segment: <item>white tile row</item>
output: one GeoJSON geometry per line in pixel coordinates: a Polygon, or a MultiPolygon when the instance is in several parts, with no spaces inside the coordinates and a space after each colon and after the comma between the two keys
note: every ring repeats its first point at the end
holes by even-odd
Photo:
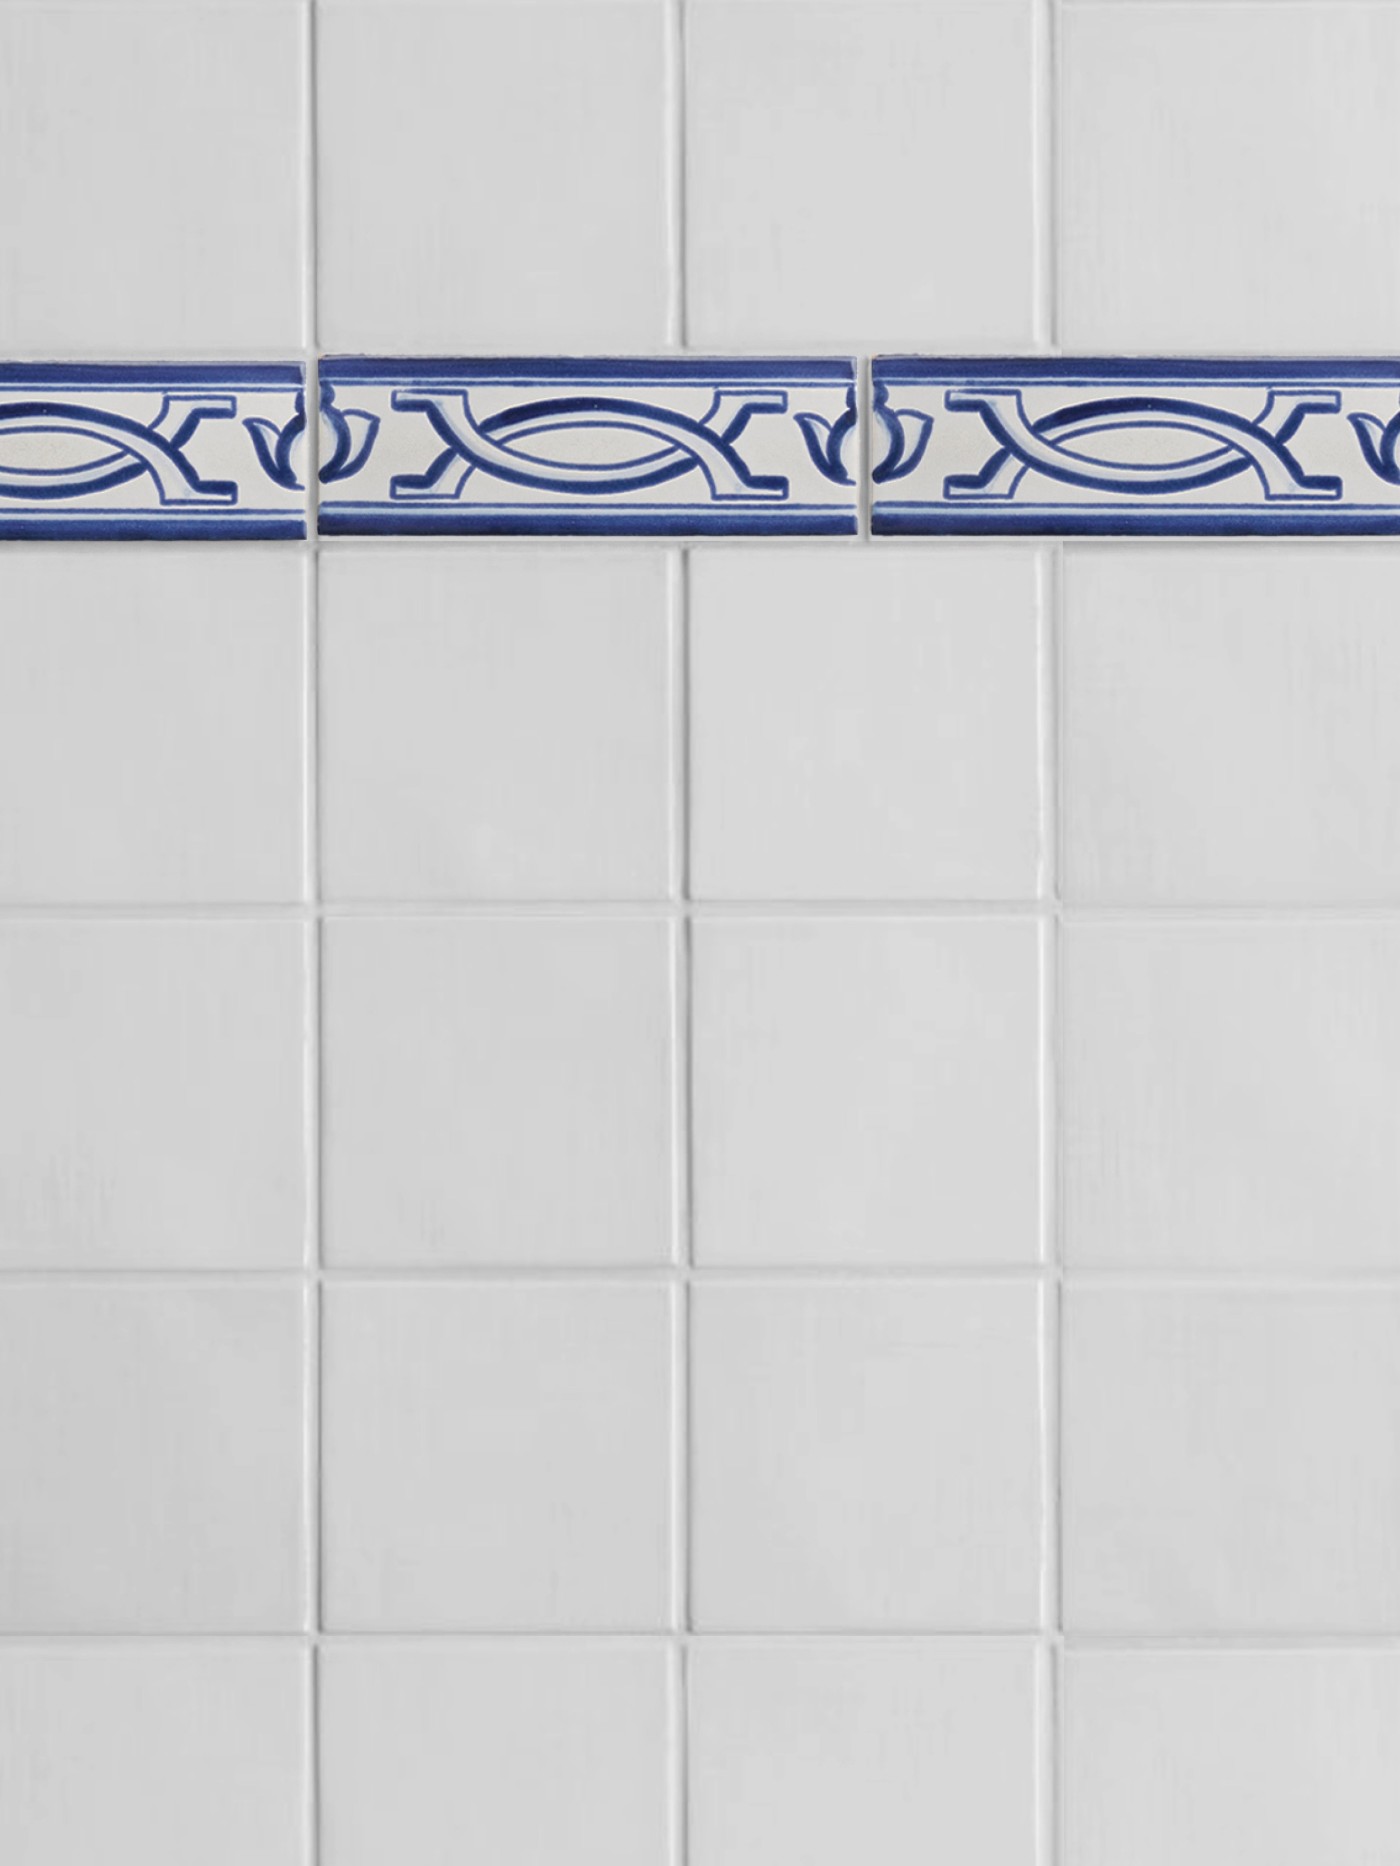
{"type": "MultiPolygon", "coordinates": [[[[1057,666],[1060,890],[1070,907],[1400,906],[1400,744],[1390,724],[1400,700],[1400,638],[1392,626],[1394,557],[1388,545],[1296,543],[1065,546],[1058,584],[1050,551],[1035,544],[704,547],[688,560],[690,850],[671,848],[676,603],[666,554],[637,549],[323,545],[321,552],[317,764],[323,898],[331,902],[666,901],[673,863],[686,856],[697,902],[1022,902],[1049,894],[1041,677],[1057,666]]],[[[0,906],[297,904],[303,897],[307,588],[297,552],[123,547],[0,552],[0,906]]]]}
{"type": "MultiPolygon", "coordinates": [[[[502,1866],[564,1856],[582,1866],[676,1866],[680,1826],[667,1745],[683,1718],[690,1742],[685,1855],[699,1866],[767,1866],[775,1857],[842,1866],[857,1852],[905,1866],[935,1851],[1001,1866],[1031,1866],[1046,1797],[1037,1766],[1050,1669],[1029,1643],[951,1642],[704,1642],[688,1652],[685,1689],[664,1650],[596,1642],[330,1646],[317,1661],[320,1857],[330,1866],[380,1866],[387,1852],[434,1863],[487,1854],[502,1866]]],[[[1352,1866],[1385,1856],[1400,1813],[1393,1754],[1400,1737],[1400,1656],[1392,1651],[1101,1653],[1074,1650],[1060,1666],[1063,1730],[1063,1851],[1066,1866],[1180,1866],[1311,1866],[1320,1856],[1352,1866]]],[[[158,1866],[184,1866],[194,1848],[206,1866],[302,1866],[311,1749],[302,1739],[309,1686],[307,1662],[295,1651],[250,1643],[236,1650],[176,1645],[0,1648],[0,1726],[9,1790],[0,1802],[0,1851],[31,1866],[66,1866],[97,1851],[158,1866]]]]}
{"type": "MultiPolygon", "coordinates": [[[[659,1282],[325,1284],[321,1293],[320,1443],[321,1629],[333,1632],[974,1632],[1051,1630],[1120,1637],[1380,1636],[1400,1634],[1400,1293],[1395,1290],[1068,1286],[1062,1297],[1059,1427],[1061,1606],[1046,1598],[1046,1351],[1057,1324],[1043,1292],[1025,1283],[694,1282],[686,1308],[659,1282]],[[688,1533],[675,1517],[678,1387],[688,1365],[688,1533]],[[680,1534],[690,1578],[688,1610],[673,1590],[680,1534]]],[[[0,1633],[306,1632],[303,1444],[306,1336],[302,1291],[217,1282],[8,1281],[0,1298],[0,1633]]]]}
{"type": "MultiPolygon", "coordinates": [[[[673,931],[661,918],[549,916],[332,919],[323,934],[320,1156],[324,1260],[331,1270],[663,1268],[677,1257],[673,931]]],[[[1032,919],[702,919],[692,931],[691,1106],[694,1261],[702,1268],[1033,1269],[1043,1258],[1045,936],[1032,919]]],[[[1071,1271],[1370,1275],[1400,1272],[1400,1173],[1393,1138],[1400,1093],[1400,925],[1346,920],[1069,923],[1059,941],[1061,1251],[1071,1271]]],[[[306,932],[293,921],[14,919],[0,926],[0,1269],[297,1270],[307,1239],[304,1055],[306,932]]]]}
{"type": "Polygon", "coordinates": [[[667,0],[480,0],[464,5],[318,4],[313,43],[300,5],[219,1],[173,7],[135,0],[89,6],[10,0],[0,10],[0,172],[24,171],[0,265],[0,354],[170,354],[298,348],[308,340],[305,280],[313,185],[319,340],[339,349],[646,350],[674,341],[735,350],[768,345],[1025,349],[1053,338],[1070,349],[1372,352],[1400,347],[1400,262],[1377,231],[1400,213],[1390,105],[1400,73],[1400,16],[1391,4],[1290,0],[1267,5],[950,0],[687,0],[681,34],[667,0]],[[163,135],[152,137],[132,95],[161,96],[163,135]]]}

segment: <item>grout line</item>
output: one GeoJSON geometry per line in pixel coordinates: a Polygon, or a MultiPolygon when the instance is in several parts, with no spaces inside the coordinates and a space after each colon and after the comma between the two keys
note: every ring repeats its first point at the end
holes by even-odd
{"type": "Polygon", "coordinates": [[[762,922],[784,925],[826,921],[891,921],[916,924],[963,920],[1053,919],[1065,928],[1120,927],[1144,931],[1176,926],[1189,929],[1234,927],[1389,926],[1400,924],[1400,903],[1340,905],[1281,902],[1263,905],[1211,902],[1177,906],[1078,905],[1050,899],[865,899],[677,900],[673,895],[649,900],[327,900],[322,897],[300,903],[237,901],[221,904],[152,901],[139,904],[55,902],[0,905],[0,926],[91,924],[311,924],[328,920],[375,921],[429,919],[465,922],[540,919],[762,922]]]}
{"type": "MultiPolygon", "coordinates": [[[[689,1641],[692,1631],[691,1283],[694,1267],[693,1078],[693,904],[691,890],[691,761],[690,550],[684,546],[670,553],[669,601],[670,663],[672,680],[671,861],[673,932],[673,1164],[675,1192],[673,1254],[673,1551],[674,1575],[670,1752],[672,1762],[670,1843],[673,1866],[686,1866],[690,1849],[689,1641]]],[[[682,351],[689,343],[687,33],[686,0],[668,0],[668,22],[671,122],[671,298],[669,335],[682,351]]]]}
{"type": "Polygon", "coordinates": [[[1033,212],[1034,264],[1033,330],[1036,349],[1058,356],[1058,240],[1059,210],[1057,109],[1059,38],[1059,15],[1057,0],[1038,0],[1032,20],[1035,81],[1033,90],[1035,195],[1033,212]]]}
{"type": "MultiPolygon", "coordinates": [[[[1046,911],[1046,903],[1032,899],[967,901],[812,900],[686,901],[682,906],[674,892],[654,899],[496,900],[316,900],[298,904],[252,901],[223,904],[156,902],[128,906],[96,903],[53,903],[0,907],[0,923],[83,920],[109,921],[234,921],[263,920],[295,923],[318,919],[385,919],[428,918],[478,920],[549,918],[675,918],[692,915],[710,918],[931,918],[1032,916],[1046,911]]],[[[1400,919],[1400,906],[1387,912],[1400,919]]]]}
{"type": "Polygon", "coordinates": [[[676,1694],[673,1722],[675,1866],[684,1866],[689,1850],[689,1678],[684,1645],[693,1629],[691,1551],[693,1509],[691,1437],[692,1283],[694,1277],[693,928],[691,889],[691,760],[690,557],[686,549],[673,554],[670,624],[673,678],[672,817],[673,904],[677,917],[674,939],[673,1023],[675,1222],[673,1277],[675,1316],[672,1368],[674,1419],[674,1603],[676,1694]]]}
{"type": "Polygon", "coordinates": [[[714,1265],[660,1264],[513,1265],[503,1263],[280,1269],[197,1266],[113,1266],[43,1267],[0,1265],[0,1290],[78,1288],[263,1288],[302,1289],[426,1287],[669,1287],[867,1289],[884,1285],[903,1288],[1040,1287],[1050,1297],[1072,1290],[1085,1293],[1339,1297],[1400,1295],[1400,1267],[1341,1266],[1324,1271],[1186,1268],[1149,1265],[1069,1267],[1046,1264],[790,1264],[714,1265]]]}
{"type": "Polygon", "coordinates": [[[872,539],[873,488],[869,472],[872,441],[869,415],[873,405],[873,357],[861,356],[856,359],[856,382],[857,404],[856,439],[857,510],[858,538],[867,543],[872,539]]]}
{"type": "MultiPolygon", "coordinates": [[[[513,1627],[428,1626],[323,1630],[316,1643],[323,1648],[447,1645],[470,1648],[572,1645],[677,1652],[682,1665],[696,1645],[719,1649],[812,1646],[828,1649],[898,1643],[935,1647],[999,1645],[1046,1649],[1057,1663],[1066,1655],[1239,1657],[1323,1653],[1382,1653],[1400,1657],[1400,1634],[1392,1628],[1358,1631],[1345,1629],[1236,1631],[1193,1630],[1156,1633],[1134,1630],[1050,1634],[1034,1626],[825,1625],[750,1630],[721,1625],[696,1632],[640,1628],[578,1627],[524,1624],[513,1627]]],[[[130,1630],[0,1629],[0,1650],[146,1647],[152,1644],[210,1650],[258,1647],[304,1651],[308,1642],[304,1631],[145,1627],[130,1630]]]]}
{"type": "Polygon", "coordinates": [[[669,132],[667,160],[668,218],[668,276],[667,341],[672,347],[683,351],[688,345],[688,291],[686,237],[687,180],[687,46],[685,0],[668,0],[665,21],[669,132]]]}
{"type": "Polygon", "coordinates": [[[1044,1299],[1050,1310],[1043,1322],[1045,1356],[1044,1408],[1047,1464],[1044,1616],[1051,1631],[1049,1687],[1044,1696],[1046,1770],[1045,1827],[1046,1866],[1057,1866],[1063,1855],[1063,1727],[1059,1646],[1063,1639],[1063,1453],[1062,1408],[1065,1238],[1063,1216],[1061,1152],[1063,1060],[1063,1010],[1060,987],[1063,932],[1062,887],[1062,773],[1061,648],[1063,632],[1063,548],[1056,542],[1040,560],[1040,651],[1042,756],[1042,886],[1052,906],[1044,940],[1042,1010],[1045,1045],[1042,1073],[1042,1105],[1044,1221],[1050,1282],[1044,1299]]]}
{"type": "Polygon", "coordinates": [[[305,1424],[306,1437],[305,1500],[306,1583],[308,1616],[308,1754],[306,1760],[306,1866],[319,1866],[323,1848],[321,1757],[321,1641],[324,1630],[322,1353],[323,1345],[323,1227],[322,1042],[323,1020],[321,858],[319,467],[320,463],[319,272],[318,0],[304,0],[305,86],[304,90],[303,307],[305,350],[303,482],[306,488],[305,603],[304,895],[308,911],[306,970],[305,1176],[307,1194],[305,1424]]]}

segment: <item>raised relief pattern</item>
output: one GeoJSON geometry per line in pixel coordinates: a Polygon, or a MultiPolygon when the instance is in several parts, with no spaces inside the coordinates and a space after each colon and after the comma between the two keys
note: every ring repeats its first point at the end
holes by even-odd
{"type": "Polygon", "coordinates": [[[856,407],[853,364],[844,360],[559,359],[471,360],[330,358],[322,366],[323,393],[355,402],[360,420],[377,425],[329,483],[323,470],[319,524],[326,533],[605,533],[640,535],[854,532],[856,525],[856,407]]]}
{"type": "Polygon", "coordinates": [[[873,529],[878,533],[1267,533],[1383,532],[1400,530],[1399,422],[1392,412],[1400,392],[1400,364],[1309,360],[961,359],[889,358],[874,364],[873,529]]]}
{"type": "Polygon", "coordinates": [[[301,404],[302,371],[298,365],[118,365],[14,363],[0,366],[0,538],[303,537],[306,501],[270,468],[262,430],[284,427],[301,404]]]}

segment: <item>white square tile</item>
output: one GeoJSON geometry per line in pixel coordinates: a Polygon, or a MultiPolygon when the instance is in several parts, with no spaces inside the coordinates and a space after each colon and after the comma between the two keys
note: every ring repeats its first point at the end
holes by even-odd
{"type": "Polygon", "coordinates": [[[926,7],[869,0],[711,1],[689,8],[686,24],[686,198],[688,342],[701,347],[1022,348],[1034,340],[1034,42],[1032,6],[972,0],[926,7]]]}
{"type": "Polygon", "coordinates": [[[1318,1866],[1369,1866],[1393,1857],[1400,1824],[1400,1656],[1392,1651],[1326,1650],[1277,1652],[1070,1652],[1065,1669],[1065,1866],[1182,1866],[1318,1866]]]}
{"type": "Polygon", "coordinates": [[[11,1281],[0,1287],[0,1549],[0,1630],[26,1632],[289,1632],[303,1624],[302,1297],[296,1288],[166,1283],[37,1284],[11,1281]]]}
{"type": "Polygon", "coordinates": [[[690,571],[694,891],[702,898],[1024,898],[1037,890],[1039,862],[1038,595],[1036,552],[1027,549],[971,551],[883,546],[877,552],[723,549],[693,553],[690,571]]]}
{"type": "Polygon", "coordinates": [[[203,544],[196,550],[121,545],[111,548],[10,548],[0,560],[0,900],[11,903],[295,901],[302,890],[303,585],[295,553],[203,544]]]}
{"type": "Polygon", "coordinates": [[[707,1630],[1020,1630],[1038,1622],[1041,1551],[1039,1291],[1029,1284],[907,1284],[887,1279],[874,1284],[697,1285],[692,1292],[693,1595],[696,1624],[707,1630]]]}
{"type": "Polygon", "coordinates": [[[981,1265],[1034,1262],[1040,1253],[1040,933],[1033,921],[746,920],[697,923],[693,936],[693,1094],[696,1257],[705,1264],[981,1265]]]}
{"type": "Polygon", "coordinates": [[[6,174],[6,237],[0,249],[0,355],[231,353],[299,349],[303,342],[303,32],[297,8],[280,0],[241,0],[228,4],[20,5],[0,6],[0,174],[6,174]]]}
{"type": "Polygon", "coordinates": [[[318,29],[320,340],[330,348],[481,352],[646,350],[667,341],[669,281],[665,10],[636,0],[565,0],[560,4],[479,1],[462,7],[338,6],[326,8],[318,29]]]}
{"type": "Polygon", "coordinates": [[[295,1647],[246,1642],[217,1646],[162,1643],[6,1645],[0,1651],[0,1855],[14,1866],[74,1866],[99,1860],[153,1866],[304,1866],[307,1661],[295,1647]]]}
{"type": "Polygon", "coordinates": [[[672,1253],[670,928],[662,921],[550,919],[332,921],[325,938],[323,1071],[327,1253],[337,1265],[664,1263],[672,1253]]]}
{"type": "Polygon", "coordinates": [[[1288,1291],[1070,1288],[1064,1322],[1062,1425],[1065,1624],[1072,1630],[1099,1633],[1367,1633],[1400,1631],[1400,1297],[1390,1290],[1288,1291]]]}
{"type": "Polygon", "coordinates": [[[631,1630],[662,1627],[670,1617],[671,1295],[665,1287],[572,1283],[330,1286],[326,1294],[324,1357],[324,1520],[327,1615],[337,1629],[631,1630]]]}
{"type": "Polygon", "coordinates": [[[670,1859],[672,1682],[669,1654],[661,1646],[613,1646],[584,1641],[331,1646],[322,1655],[320,1676],[322,1836],[324,1866],[379,1866],[396,1859],[428,1866],[475,1859],[496,1866],[537,1866],[552,1860],[576,1866],[666,1866],[670,1859]]]}
{"type": "Polygon", "coordinates": [[[594,551],[331,551],[323,556],[320,642],[323,882],[332,898],[412,899],[664,898],[669,882],[670,686],[667,561],[661,553],[594,551]]]}
{"type": "Polygon", "coordinates": [[[1030,1643],[828,1640],[775,1645],[705,1642],[692,1648],[689,1664],[691,1860],[694,1866],[774,1866],[775,1862],[802,1861],[804,1866],[849,1866],[858,1859],[889,1866],[923,1866],[934,1860],[975,1860],[984,1866],[1037,1866],[1037,1653],[1030,1643]]]}
{"type": "Polygon", "coordinates": [[[1375,233],[1400,217],[1400,171],[1393,159],[1393,100],[1400,77],[1400,14],[1390,7],[1329,2],[1317,5],[1097,5],[1065,7],[1058,44],[1060,168],[1059,234],[1060,340],[1069,350],[1212,351],[1255,355],[1392,351],[1400,339],[1400,250],[1375,233]]]}
{"type": "Polygon", "coordinates": [[[1400,736],[1393,727],[1400,701],[1400,633],[1394,626],[1394,555],[1387,547],[1353,543],[1343,549],[1277,542],[1267,545],[1071,548],[1066,556],[1063,683],[1064,867],[1067,894],[1078,902],[1153,904],[1396,901],[1400,896],[1400,736]]]}
{"type": "Polygon", "coordinates": [[[1069,924],[1062,940],[1063,1168],[1066,1255],[1075,1265],[1169,1269],[1395,1270],[1400,1264],[1400,931],[1384,923],[1317,921],[1286,923],[1069,924]]]}
{"type": "Polygon", "coordinates": [[[224,1268],[294,1267],[303,1260],[306,1236],[302,1033],[306,936],[292,923],[19,920],[0,925],[0,1266],[52,1269],[119,1267],[224,1268]]]}

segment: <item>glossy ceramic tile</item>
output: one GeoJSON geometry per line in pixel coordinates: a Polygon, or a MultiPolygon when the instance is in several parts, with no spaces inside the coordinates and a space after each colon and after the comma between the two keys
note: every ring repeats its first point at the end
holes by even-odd
{"type": "Polygon", "coordinates": [[[351,437],[321,465],[320,526],[323,534],[538,534],[707,535],[853,533],[856,529],[856,407],[854,365],[847,359],[550,358],[452,359],[327,357],[321,371],[323,398],[333,398],[328,418],[351,437]]]}
{"type": "Polygon", "coordinates": [[[29,1866],[70,1866],[85,1860],[140,1861],[143,1866],[188,1866],[193,1855],[209,1866],[304,1866],[304,1814],[308,1789],[305,1732],[310,1696],[307,1658],[293,1645],[268,1641],[160,1642],[6,1643],[0,1655],[0,1857],[29,1866]]]}
{"type": "Polygon", "coordinates": [[[419,1631],[466,1629],[584,1631],[660,1630],[671,1618],[672,1301],[669,1290],[657,1284],[541,1282],[336,1286],[325,1297],[323,1419],[326,1622],[336,1630],[419,1631]]]}
{"type": "Polygon", "coordinates": [[[1072,1267],[1187,1272],[1389,1272],[1400,1268],[1400,933],[1393,923],[1336,920],[1239,922],[1192,920],[1167,923],[1075,922],[1063,928],[1060,1004],[1063,1247],[1072,1267]]]}
{"type": "Polygon", "coordinates": [[[1400,531],[1399,366],[1393,362],[1300,359],[958,358],[885,357],[873,364],[871,476],[874,530],[884,534],[1307,534],[1400,531]]]}
{"type": "Polygon", "coordinates": [[[0,923],[0,1267],[47,1271],[134,1269],[296,1269],[304,1259],[307,1223],[303,1041],[306,937],[296,924],[248,921],[25,920],[0,923]]]}
{"type": "Polygon", "coordinates": [[[793,1264],[986,1266],[1035,1263],[1040,1250],[1040,932],[1030,921],[744,920],[708,920],[695,929],[692,971],[692,1091],[695,1257],[703,1265],[793,1264]]]}
{"type": "Polygon", "coordinates": [[[1039,1292],[1026,1285],[955,1283],[933,1285],[889,1280],[867,1286],[856,1282],[706,1284],[691,1291],[693,1613],[702,1631],[1021,1630],[1038,1625],[1042,1530],[1039,1422],[1039,1292]]]}
{"type": "Polygon", "coordinates": [[[736,1642],[716,1638],[694,1651],[688,1670],[692,1766],[689,1786],[690,1856],[697,1866],[765,1866],[795,1857],[814,1866],[842,1866],[858,1856],[909,1866],[929,1857],[969,1857],[996,1866],[1030,1866],[1037,1859],[1039,1662],[1033,1642],[936,1640],[864,1642],[852,1639],[736,1642]]]}
{"type": "Polygon", "coordinates": [[[670,888],[671,832],[673,579],[661,552],[585,549],[523,554],[509,545],[461,552],[397,548],[324,557],[321,564],[320,649],[321,856],[324,891],[335,900],[664,900],[670,888]]]}
{"type": "Polygon", "coordinates": [[[1400,1866],[1400,626],[1400,175],[1395,156],[1400,0],[0,0],[0,1866],[1400,1866]]]}
{"type": "Polygon", "coordinates": [[[1400,902],[1400,741],[1390,723],[1400,696],[1400,638],[1393,624],[1394,555],[1387,545],[1272,544],[1213,547],[1068,548],[1064,555],[1059,686],[1061,877],[1066,900],[1085,907],[1380,905],[1400,902]]]}
{"type": "Polygon", "coordinates": [[[6,1281],[0,1287],[0,1547],[0,1630],[6,1633],[292,1633],[304,1625],[306,1606],[303,1542],[303,1303],[299,1289],[214,1281],[6,1281]]]}
{"type": "Polygon", "coordinates": [[[1038,892],[1041,856],[1039,732],[1042,568],[1034,547],[945,556],[916,547],[837,552],[816,546],[761,549],[750,546],[697,551],[689,567],[690,885],[700,900],[903,901],[1028,899],[1038,892]]]}
{"type": "Polygon", "coordinates": [[[323,974],[323,1062],[325,1245],[330,1264],[390,1267],[488,1265],[515,1267],[665,1264],[673,1252],[671,935],[660,919],[496,918],[338,919],[326,929],[323,974]]]}
{"type": "Polygon", "coordinates": [[[1065,0],[1059,9],[1053,108],[1058,148],[1056,336],[1065,349],[1267,356],[1302,352],[1336,356],[1400,353],[1400,251],[1384,233],[1400,217],[1400,171],[1390,157],[1391,101],[1400,75],[1400,14],[1389,1],[1277,0],[1263,4],[1065,0]]]}
{"type": "Polygon", "coordinates": [[[739,350],[824,345],[870,351],[893,344],[934,344],[974,350],[1029,346],[1037,340],[1037,6],[1027,0],[687,0],[684,21],[684,278],[687,339],[694,345],[739,350]]]}
{"type": "MultiPolygon", "coordinates": [[[[301,171],[308,132],[306,40],[296,0],[6,0],[0,6],[0,156],[6,236],[0,247],[0,357],[297,355],[308,340],[303,272],[306,229],[301,171]]],[[[101,457],[102,447],[69,445],[64,468],[101,457]]]]}
{"type": "Polygon", "coordinates": [[[331,1647],[322,1654],[320,1764],[327,1817],[321,1842],[327,1866],[381,1866],[387,1856],[429,1861],[487,1857],[497,1866],[527,1866],[564,1857],[583,1866],[668,1866],[674,1820],[671,1760],[677,1707],[673,1661],[663,1645],[539,1639],[506,1643],[364,1644],[331,1647]]]}
{"type": "Polygon", "coordinates": [[[1400,1629],[1400,1294],[1392,1289],[1184,1289],[1143,1284],[1122,1288],[1072,1286],[1065,1296],[1061,1418],[1064,1616],[1069,1631],[1119,1635],[1392,1634],[1400,1629]]]}
{"type": "Polygon", "coordinates": [[[1304,1651],[1069,1651],[1063,1681],[1065,1866],[1114,1866],[1128,1857],[1144,1866],[1177,1866],[1186,1858],[1206,1866],[1311,1866],[1320,1858],[1356,1866],[1387,1857],[1400,1821],[1400,1784],[1392,1762],[1400,1736],[1400,1656],[1392,1650],[1322,1649],[1304,1651]]]}
{"type": "Polygon", "coordinates": [[[672,276],[669,0],[406,0],[318,0],[316,26],[318,336],[333,348],[513,354],[524,347],[549,353],[646,352],[671,340],[672,276]]]}
{"type": "Polygon", "coordinates": [[[303,896],[305,773],[305,574],[294,553],[204,546],[189,550],[123,545],[0,549],[0,904],[5,907],[180,906],[291,904],[303,896]]]}
{"type": "Polygon", "coordinates": [[[304,427],[300,365],[237,363],[192,365],[162,362],[149,364],[0,363],[0,539],[93,538],[295,538],[305,535],[304,505],[295,445],[304,427]]]}

